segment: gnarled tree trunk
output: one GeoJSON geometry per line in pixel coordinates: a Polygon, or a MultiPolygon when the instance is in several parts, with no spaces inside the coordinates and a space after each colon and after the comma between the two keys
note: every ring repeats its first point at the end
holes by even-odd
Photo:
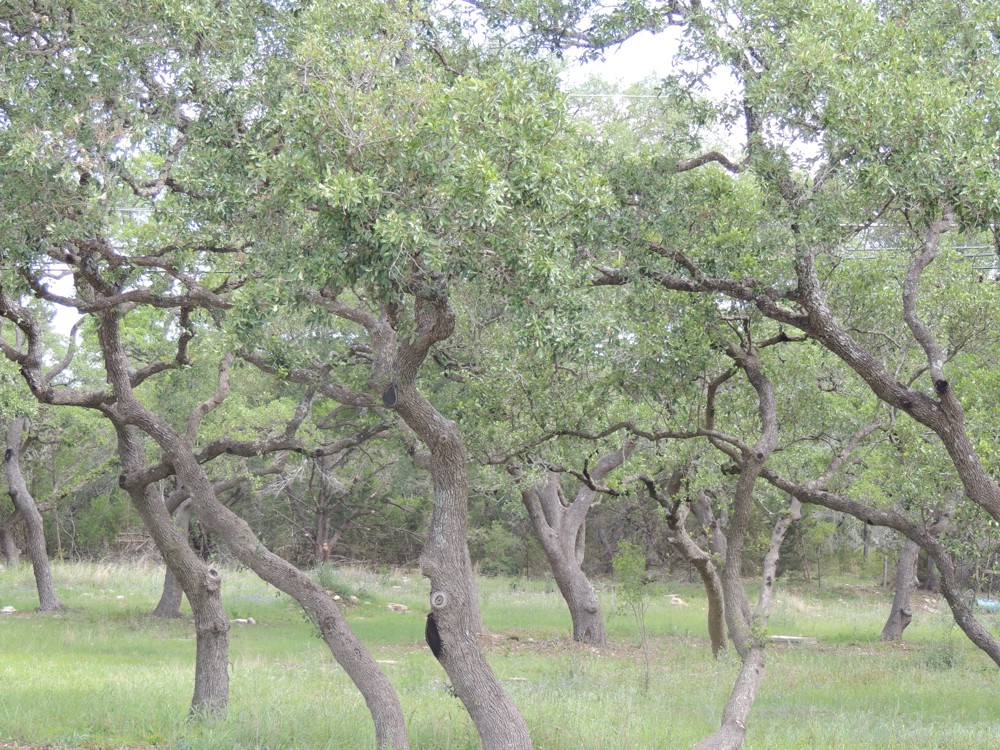
{"type": "Polygon", "coordinates": [[[5,470],[10,496],[17,510],[24,519],[26,534],[26,548],[31,559],[41,611],[53,611],[62,607],[55,590],[45,542],[43,520],[33,497],[30,493],[20,466],[22,447],[22,434],[27,427],[27,419],[23,417],[16,417],[12,421],[8,429],[4,458],[5,470]]]}
{"type": "Polygon", "coordinates": [[[791,511],[775,525],[764,564],[763,580],[756,610],[753,614],[741,580],[742,556],[752,508],[755,485],[766,461],[778,444],[777,418],[773,385],[763,374],[756,352],[752,347],[745,350],[730,346],[729,354],[741,367],[757,394],[762,427],[760,436],[753,446],[737,451],[730,446],[720,446],[739,462],[740,472],[734,496],[733,510],[726,535],[727,557],[721,580],[725,601],[725,615],[730,637],[741,660],[741,670],[725,708],[721,727],[697,745],[695,750],[738,750],[742,747],[748,718],[764,675],[764,641],[755,631],[758,626],[766,625],[777,560],[781,544],[795,513],[791,511]]]}
{"type": "Polygon", "coordinates": [[[454,332],[455,316],[444,290],[416,276],[411,280],[414,291],[413,312],[414,329],[405,336],[397,334],[400,310],[397,305],[384,305],[378,318],[366,311],[344,305],[333,296],[323,295],[322,301],[332,313],[365,327],[376,355],[369,386],[382,394],[382,406],[393,408],[424,445],[429,455],[424,462],[433,482],[433,510],[427,540],[420,559],[422,573],[430,579],[432,613],[427,630],[429,643],[470,715],[486,750],[520,750],[532,747],[525,719],[502,687],[485,658],[476,638],[482,626],[467,540],[468,506],[467,457],[464,442],[455,422],[445,419],[417,389],[417,375],[433,344],[446,340],[454,332]]]}
{"type": "MultiPolygon", "coordinates": [[[[117,422],[136,426],[156,441],[192,500],[201,524],[211,533],[218,534],[237,558],[265,580],[296,599],[320,631],[332,654],[364,696],[375,725],[376,740],[379,747],[405,750],[408,746],[403,713],[395,690],[375,661],[348,626],[336,602],[312,579],[263,545],[246,522],[219,501],[213,486],[200,466],[194,452],[192,429],[196,430],[198,421],[193,414],[189,423],[189,436],[183,437],[164,419],[142,405],[134,395],[129,374],[129,361],[121,340],[117,313],[113,310],[100,315],[99,337],[109,379],[115,394],[114,417],[117,422]]],[[[163,503],[160,518],[164,533],[172,534],[178,548],[192,550],[171,520],[163,503]]],[[[119,480],[125,488],[138,487],[137,476],[127,470],[119,480]]],[[[181,578],[186,594],[194,607],[192,592],[181,578]]],[[[221,401],[225,395],[221,391],[214,397],[221,401]]]]}
{"type": "MultiPolygon", "coordinates": [[[[585,552],[586,517],[596,495],[595,489],[586,485],[581,486],[572,503],[567,502],[563,493],[558,472],[549,472],[545,484],[522,489],[522,500],[528,511],[533,530],[547,557],[557,584],[570,610],[574,640],[602,647],[607,643],[604,620],[596,590],[582,569],[585,552]]],[[[634,443],[628,441],[623,447],[603,456],[589,474],[592,483],[599,484],[612,471],[620,466],[634,450],[634,443]]]]}
{"type": "MultiPolygon", "coordinates": [[[[180,582],[174,573],[170,565],[166,565],[163,586],[160,599],[150,615],[161,618],[179,618],[181,614],[180,610],[184,592],[180,582]]],[[[181,503],[174,515],[174,522],[181,534],[187,539],[190,528],[191,508],[192,502],[188,499],[181,503]]],[[[161,499],[163,492],[159,492],[161,499]]]]}
{"type": "Polygon", "coordinates": [[[896,641],[901,640],[903,632],[912,620],[912,612],[910,602],[913,593],[917,586],[916,573],[920,547],[916,542],[906,539],[902,547],[896,569],[895,592],[889,616],[881,633],[881,639],[885,641],[896,641]]]}
{"type": "Polygon", "coordinates": [[[708,628],[713,656],[717,657],[726,650],[725,619],[725,599],[720,577],[711,555],[702,550],[689,536],[684,524],[688,514],[687,506],[682,503],[678,507],[676,512],[667,517],[668,525],[672,532],[668,540],[684,559],[696,569],[702,579],[706,592],[708,604],[708,628]]]}
{"type": "Polygon", "coordinates": [[[143,484],[128,481],[128,477],[139,475],[146,467],[141,434],[137,428],[116,423],[119,451],[124,471],[119,482],[127,492],[159,550],[176,585],[187,595],[195,620],[196,648],[195,687],[190,709],[192,716],[223,714],[227,708],[229,692],[228,632],[230,624],[221,603],[221,577],[216,569],[206,564],[189,545],[187,535],[173,522],[164,502],[162,493],[151,483],[143,484]]]}
{"type": "MultiPolygon", "coordinates": [[[[725,615],[725,595],[716,564],[711,555],[705,552],[689,535],[685,526],[690,510],[689,505],[678,497],[686,471],[682,469],[674,472],[666,484],[667,496],[661,495],[654,479],[646,475],[639,475],[639,479],[645,484],[649,494],[665,509],[667,524],[671,531],[666,539],[699,574],[705,587],[708,604],[708,627],[713,656],[717,658],[726,648],[725,615]]],[[[722,530],[715,524],[715,534],[722,536],[722,530]]],[[[716,555],[716,559],[724,564],[725,558],[716,555]]],[[[709,507],[707,511],[712,517],[714,523],[714,515],[709,507]]],[[[701,500],[707,505],[707,499],[700,495],[701,500]]],[[[725,544],[724,536],[721,541],[723,549],[725,544]]],[[[719,547],[720,543],[717,539],[714,546],[719,547]]],[[[695,502],[690,502],[691,507],[695,507],[695,502]]]]}
{"type": "Polygon", "coordinates": [[[431,581],[430,601],[441,648],[438,659],[451,680],[456,693],[470,714],[486,750],[526,749],[532,746],[526,723],[488,664],[477,641],[481,626],[473,571],[467,545],[468,488],[467,465],[464,443],[454,422],[444,419],[411,383],[396,385],[396,411],[430,451],[429,467],[434,487],[434,505],[428,537],[421,559],[421,570],[431,581]]]}

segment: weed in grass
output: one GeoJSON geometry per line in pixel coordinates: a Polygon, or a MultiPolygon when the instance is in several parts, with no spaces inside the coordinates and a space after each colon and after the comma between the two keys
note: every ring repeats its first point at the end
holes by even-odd
{"type": "Polygon", "coordinates": [[[332,563],[321,563],[315,570],[317,581],[326,589],[338,595],[344,600],[353,601],[352,596],[359,601],[363,598],[367,598],[371,595],[363,583],[358,584],[357,579],[345,574],[342,570],[332,563]]]}
{"type": "Polygon", "coordinates": [[[949,633],[936,642],[925,647],[921,654],[921,662],[925,668],[935,670],[952,670],[966,666],[966,651],[965,644],[954,634],[949,633]]]}

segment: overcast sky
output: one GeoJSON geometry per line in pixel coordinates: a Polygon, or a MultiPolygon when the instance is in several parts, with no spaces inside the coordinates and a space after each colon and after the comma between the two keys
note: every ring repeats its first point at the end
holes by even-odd
{"type": "Polygon", "coordinates": [[[679,30],[671,29],[666,32],[655,35],[649,32],[642,32],[632,37],[622,44],[608,51],[603,60],[574,65],[564,72],[562,78],[570,86],[581,84],[593,75],[612,83],[619,82],[625,87],[653,75],[663,77],[670,71],[672,58],[677,48],[679,30]]]}

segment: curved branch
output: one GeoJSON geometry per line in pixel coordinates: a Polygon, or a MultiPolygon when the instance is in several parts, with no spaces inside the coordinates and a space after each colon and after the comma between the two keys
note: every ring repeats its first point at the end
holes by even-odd
{"type": "Polygon", "coordinates": [[[923,272],[937,256],[941,236],[952,227],[952,218],[950,212],[946,209],[941,219],[930,223],[921,253],[912,262],[904,282],[903,295],[904,318],[914,337],[923,349],[928,360],[931,376],[940,393],[948,389],[943,370],[945,361],[943,350],[930,329],[921,319],[916,309],[916,301],[919,281],[923,272]],[[938,383],[944,383],[943,389],[938,383]]]}
{"type": "Polygon", "coordinates": [[[717,151],[713,150],[699,156],[679,162],[675,166],[676,172],[683,172],[692,170],[702,166],[708,163],[714,162],[719,164],[728,171],[734,174],[738,174],[744,169],[746,162],[739,164],[732,162],[729,158],[717,151]]]}
{"type": "Polygon", "coordinates": [[[219,365],[217,389],[211,397],[196,406],[191,412],[188,417],[185,437],[192,446],[197,438],[197,433],[200,425],[205,416],[218,407],[226,398],[230,390],[230,369],[235,356],[228,351],[222,358],[219,365]]]}

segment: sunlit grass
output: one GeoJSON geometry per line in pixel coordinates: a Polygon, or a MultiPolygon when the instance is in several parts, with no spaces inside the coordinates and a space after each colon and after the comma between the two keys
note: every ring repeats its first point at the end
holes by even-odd
{"type": "MultiPolygon", "coordinates": [[[[292,601],[246,572],[225,571],[224,598],[230,617],[253,617],[258,625],[234,626],[231,636],[232,701],[227,719],[195,725],[185,719],[193,681],[194,635],[190,619],[163,622],[146,616],[159,595],[161,570],[155,567],[57,563],[54,573],[65,612],[37,614],[30,568],[0,569],[0,606],[13,605],[19,612],[0,618],[0,740],[84,748],[372,748],[372,727],[364,702],[292,601]]],[[[944,604],[927,601],[918,611],[902,645],[878,642],[891,591],[826,583],[824,589],[778,587],[769,633],[817,637],[816,645],[774,647],[769,653],[767,675],[750,721],[747,749],[1000,748],[1000,678],[995,667],[951,625],[944,604]]],[[[648,692],[642,690],[641,653],[630,616],[618,610],[612,586],[600,584],[612,646],[597,650],[569,641],[569,615],[552,581],[482,578],[479,587],[485,620],[493,635],[483,640],[494,669],[526,716],[537,749],[684,748],[715,728],[739,665],[733,654],[713,662],[705,633],[706,604],[698,585],[662,582],[655,584],[648,620],[654,665],[648,692]],[[667,593],[681,597],[689,606],[673,605],[667,593]]],[[[412,571],[330,570],[319,579],[332,590],[350,590],[360,601],[344,610],[349,621],[380,662],[400,694],[414,748],[468,750],[480,747],[472,724],[422,640],[428,583],[412,571]],[[405,604],[411,611],[399,615],[386,609],[389,602],[405,604]]]]}

